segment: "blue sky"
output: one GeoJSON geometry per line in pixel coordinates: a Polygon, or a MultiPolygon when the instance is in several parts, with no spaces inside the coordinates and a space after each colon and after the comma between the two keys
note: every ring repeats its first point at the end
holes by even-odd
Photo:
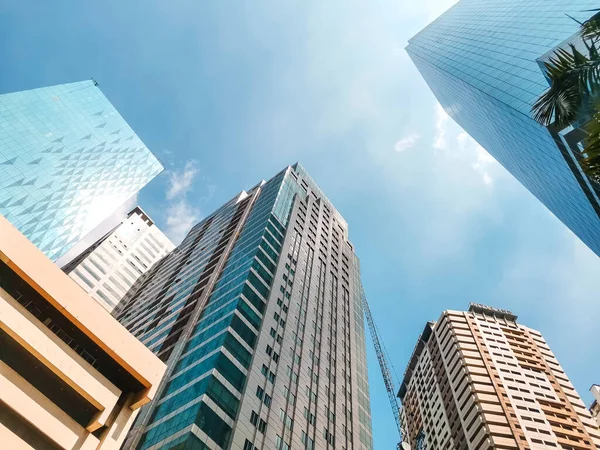
{"type": "MultiPolygon", "coordinates": [[[[523,323],[542,331],[585,402],[600,369],[597,346],[600,339],[598,289],[600,261],[557,220],[443,113],[404,51],[407,40],[454,2],[449,0],[318,1],[168,1],[32,2],[4,0],[0,9],[0,93],[95,77],[106,95],[168,170],[141,192],[138,202],[174,240],[180,239],[188,227],[235,194],[298,160],[306,167],[348,221],[352,239],[362,263],[363,280],[374,316],[399,376],[426,321],[437,318],[443,309],[465,309],[471,300],[513,310],[523,323]]],[[[398,439],[379,370],[369,342],[374,439],[376,449],[392,448],[398,439]]]]}

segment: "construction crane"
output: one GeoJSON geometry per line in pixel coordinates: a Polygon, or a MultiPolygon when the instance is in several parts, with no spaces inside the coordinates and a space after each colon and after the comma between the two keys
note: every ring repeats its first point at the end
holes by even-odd
{"type": "Polygon", "coordinates": [[[379,338],[379,334],[375,325],[366,297],[364,290],[361,287],[362,295],[362,304],[378,360],[383,377],[390,404],[392,408],[401,441],[397,445],[397,450],[403,450],[410,447],[403,443],[403,431],[400,416],[399,407],[396,398],[396,391],[387,359],[379,338]]]}

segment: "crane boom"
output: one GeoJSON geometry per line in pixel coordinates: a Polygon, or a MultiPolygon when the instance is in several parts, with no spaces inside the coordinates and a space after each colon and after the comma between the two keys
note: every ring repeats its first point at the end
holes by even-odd
{"type": "Polygon", "coordinates": [[[389,366],[382,348],[378,334],[367,300],[364,289],[361,289],[362,293],[362,303],[364,311],[378,360],[383,377],[390,404],[392,408],[394,416],[400,437],[400,441],[398,444],[397,448],[400,449],[403,438],[402,428],[399,409],[396,397],[395,389],[389,366]]]}

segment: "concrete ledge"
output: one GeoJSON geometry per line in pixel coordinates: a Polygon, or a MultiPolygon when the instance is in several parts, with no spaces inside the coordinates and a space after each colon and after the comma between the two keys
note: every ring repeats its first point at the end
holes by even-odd
{"type": "Polygon", "coordinates": [[[37,359],[68,385],[98,409],[100,413],[87,431],[93,431],[106,423],[108,416],[118,401],[121,391],[117,388],[66,344],[41,323],[5,291],[0,288],[0,327],[37,359]]]}
{"type": "Polygon", "coordinates": [[[83,448],[81,444],[85,443],[86,448],[90,445],[89,440],[95,440],[97,445],[99,440],[89,433],[64,412],[0,360],[0,399],[10,408],[26,420],[30,418],[35,418],[35,423],[29,422],[58,445],[65,449],[83,448]]]}
{"type": "Polygon", "coordinates": [[[0,259],[7,265],[74,324],[143,385],[147,390],[148,401],[152,399],[166,369],[165,364],[115,320],[108,312],[81,289],[69,276],[65,274],[33,244],[4,218],[0,215],[0,259]]]}

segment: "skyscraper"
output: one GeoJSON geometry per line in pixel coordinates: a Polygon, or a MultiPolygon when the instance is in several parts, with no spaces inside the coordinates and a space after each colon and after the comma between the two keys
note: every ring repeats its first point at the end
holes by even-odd
{"type": "Polygon", "coordinates": [[[110,312],[119,302],[139,277],[148,271],[157,262],[174,249],[174,245],[161,231],[141,208],[138,206],[128,213],[126,219],[63,268],[86,292],[110,312]]]}
{"type": "Polygon", "coordinates": [[[163,170],[162,165],[137,136],[102,93],[94,81],[90,80],[8,94],[0,95],[0,212],[49,257],[56,260],[124,203],[134,196],[142,187],[163,170]]]}
{"type": "Polygon", "coordinates": [[[168,365],[169,369],[156,401],[142,412],[124,449],[287,449],[291,448],[372,450],[371,425],[359,264],[348,236],[348,228],[345,221],[302,167],[297,164],[235,197],[194,227],[179,247],[140,279],[113,314],[168,365]]]}
{"type": "Polygon", "coordinates": [[[594,397],[594,401],[590,407],[590,412],[592,416],[600,427],[600,386],[595,384],[591,387],[590,391],[591,391],[594,397]]]}
{"type": "Polygon", "coordinates": [[[406,50],[431,89],[448,114],[590,248],[600,256],[600,192],[582,172],[577,161],[579,151],[577,144],[583,137],[573,129],[561,130],[547,129],[533,120],[530,110],[535,101],[550,86],[542,70],[543,62],[552,50],[575,35],[579,28],[577,20],[583,21],[591,15],[590,9],[597,8],[596,0],[462,0],[410,40],[406,50]]]}
{"type": "Polygon", "coordinates": [[[414,448],[420,439],[428,449],[524,449],[600,449],[600,430],[540,333],[516,322],[517,318],[512,312],[472,303],[468,312],[444,311],[437,322],[428,322],[418,341],[405,373],[398,396],[402,402],[402,421],[405,428],[405,439],[414,448]]]}

